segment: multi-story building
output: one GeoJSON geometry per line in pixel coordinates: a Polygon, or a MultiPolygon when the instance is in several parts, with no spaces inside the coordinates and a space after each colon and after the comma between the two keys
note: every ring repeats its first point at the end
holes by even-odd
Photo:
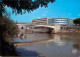
{"type": "Polygon", "coordinates": [[[48,25],[60,24],[61,25],[69,26],[73,25],[73,19],[65,18],[54,18],[46,20],[48,21],[48,25]]]}
{"type": "Polygon", "coordinates": [[[47,25],[47,20],[51,18],[43,18],[41,19],[36,19],[32,20],[32,24],[37,25],[47,25]]]}
{"type": "Polygon", "coordinates": [[[32,24],[39,25],[53,25],[58,24],[62,25],[69,26],[73,25],[73,19],[65,18],[44,18],[40,19],[36,19],[32,20],[32,24]]]}

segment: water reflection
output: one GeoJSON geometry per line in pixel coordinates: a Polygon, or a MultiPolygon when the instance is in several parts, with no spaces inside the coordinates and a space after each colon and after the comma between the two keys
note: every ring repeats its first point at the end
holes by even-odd
{"type": "Polygon", "coordinates": [[[31,56],[33,56],[36,55],[33,53],[37,52],[38,53],[40,54],[37,56],[51,57],[79,57],[80,55],[80,36],[70,35],[72,36],[68,35],[64,35],[52,34],[39,34],[33,33],[35,34],[27,34],[27,38],[22,39],[18,38],[14,39],[15,42],[31,42],[33,43],[28,45],[24,44],[26,45],[21,45],[16,48],[17,51],[21,52],[21,56],[30,56],[31,54],[34,54],[34,55],[31,56]],[[26,51],[23,50],[30,50],[30,52],[26,51]],[[32,42],[35,41],[35,43],[32,42]],[[25,55],[28,54],[29,54],[29,55],[25,55]],[[36,51],[34,52],[32,51],[36,51]],[[36,42],[37,41],[39,42],[36,42]]]}
{"type": "Polygon", "coordinates": [[[13,40],[12,42],[31,42],[29,41],[33,42],[31,41],[37,41],[49,39],[53,39],[54,37],[54,35],[50,34],[39,34],[33,33],[35,34],[24,34],[23,37],[19,37],[13,40]]]}
{"type": "Polygon", "coordinates": [[[78,49],[76,50],[80,50],[80,44],[76,43],[77,44],[73,44],[73,48],[78,49]]]}

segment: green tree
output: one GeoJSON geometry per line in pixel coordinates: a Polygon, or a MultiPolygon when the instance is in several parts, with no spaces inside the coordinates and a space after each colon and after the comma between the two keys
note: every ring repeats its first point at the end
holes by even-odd
{"type": "Polygon", "coordinates": [[[77,19],[73,20],[73,23],[77,25],[80,25],[80,18],[75,18],[77,19]]]}
{"type": "Polygon", "coordinates": [[[5,11],[5,6],[11,7],[13,9],[13,13],[18,13],[19,14],[26,13],[26,11],[30,12],[40,7],[41,5],[41,7],[45,6],[43,7],[48,7],[48,3],[50,3],[51,1],[51,3],[55,1],[56,0],[0,0],[0,14],[2,17],[2,13],[6,12],[5,11]],[[23,10],[24,10],[24,11],[23,12],[23,10]]]}

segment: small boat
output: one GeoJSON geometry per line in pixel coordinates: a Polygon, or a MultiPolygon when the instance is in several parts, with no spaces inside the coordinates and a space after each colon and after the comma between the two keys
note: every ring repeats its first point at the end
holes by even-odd
{"type": "Polygon", "coordinates": [[[18,36],[18,37],[23,38],[24,34],[22,33],[21,32],[18,36]]]}

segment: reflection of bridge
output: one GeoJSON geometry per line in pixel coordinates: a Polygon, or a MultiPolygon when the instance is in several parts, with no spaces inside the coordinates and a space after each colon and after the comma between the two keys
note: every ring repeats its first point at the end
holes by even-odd
{"type": "MultiPolygon", "coordinates": [[[[47,36],[49,36],[49,34],[47,35],[46,34],[39,34],[39,35],[37,34],[37,37],[36,36],[33,36],[33,37],[31,41],[22,42],[22,41],[21,42],[19,41],[19,42],[13,42],[15,46],[18,45],[19,46],[19,45],[30,45],[31,44],[32,45],[32,44],[39,44],[39,43],[44,43],[45,42],[47,45],[50,45],[50,42],[53,42],[56,43],[58,46],[61,46],[65,44],[65,42],[61,40],[60,35],[55,34],[54,36],[52,36],[51,38],[47,36]],[[39,36],[39,38],[37,38],[39,36]],[[41,37],[40,37],[41,36],[41,37]],[[47,37],[47,38],[46,37],[47,37]]],[[[21,40],[26,40],[26,39],[21,39],[21,40]]],[[[35,33],[34,35],[36,35],[35,33]]],[[[29,38],[27,38],[28,40],[29,38]]]]}
{"type": "Polygon", "coordinates": [[[59,32],[60,28],[60,25],[57,25],[57,24],[53,26],[47,25],[34,25],[33,27],[33,31],[36,32],[46,32],[51,33],[55,33],[59,32]]]}

